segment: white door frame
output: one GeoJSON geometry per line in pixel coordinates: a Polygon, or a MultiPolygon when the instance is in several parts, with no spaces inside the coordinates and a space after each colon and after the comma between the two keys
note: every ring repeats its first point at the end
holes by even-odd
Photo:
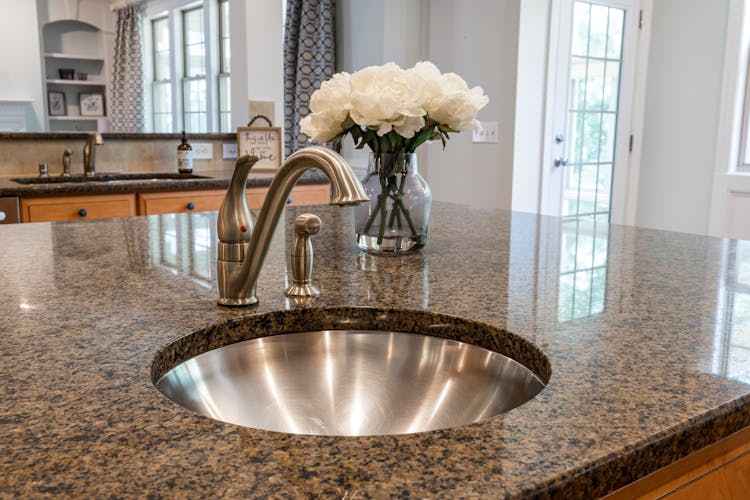
{"type": "MultiPolygon", "coordinates": [[[[643,122],[643,107],[645,103],[645,89],[650,27],[648,20],[651,9],[652,0],[587,0],[592,2],[630,10],[625,19],[624,46],[621,75],[635,75],[634,79],[621,77],[620,94],[618,108],[617,137],[611,203],[611,222],[621,224],[634,224],[636,215],[640,152],[640,139],[643,122]],[[629,135],[633,135],[633,151],[629,151],[629,135]],[[642,27],[638,29],[639,19],[644,19],[642,27]],[[639,10],[643,11],[642,18],[638,14],[639,10]]],[[[541,176],[541,194],[539,202],[539,213],[560,216],[562,204],[563,170],[554,166],[554,157],[563,152],[563,148],[555,144],[553,138],[562,120],[555,112],[555,102],[563,102],[567,105],[569,53],[569,29],[561,29],[572,24],[572,0],[551,1],[549,48],[548,53],[549,67],[546,93],[548,97],[545,119],[541,176]]]]}
{"type": "MultiPolygon", "coordinates": [[[[750,173],[736,171],[740,161],[741,136],[743,127],[743,102],[748,84],[748,74],[747,69],[750,53],[750,9],[746,4],[746,0],[730,0],[729,8],[717,136],[716,142],[713,183],[711,197],[708,233],[713,236],[748,237],[734,221],[738,216],[734,203],[750,196],[750,173]]],[[[741,218],[746,218],[746,214],[741,214],[741,218]]]]}

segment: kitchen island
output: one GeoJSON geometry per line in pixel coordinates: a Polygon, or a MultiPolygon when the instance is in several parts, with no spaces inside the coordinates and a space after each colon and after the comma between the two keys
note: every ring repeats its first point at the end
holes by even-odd
{"type": "Polygon", "coordinates": [[[421,253],[395,258],[367,256],[354,245],[352,208],[291,206],[281,218],[258,283],[259,306],[242,311],[217,307],[215,213],[172,214],[79,222],[0,225],[0,315],[0,392],[0,492],[3,496],[152,497],[305,497],[462,496],[491,497],[598,496],[615,490],[750,425],[750,293],[750,245],[743,242],[506,212],[438,203],[433,206],[429,241],[421,253]],[[204,327],[257,314],[299,307],[283,297],[292,275],[288,263],[291,222],[302,212],[314,212],[324,220],[321,232],[312,238],[316,256],[313,276],[322,292],[309,308],[372,307],[440,313],[491,324],[526,338],[545,353],[552,369],[548,385],[533,400],[498,417],[464,427],[407,435],[371,437],[330,437],[291,435],[243,428],[198,416],[168,400],[154,388],[150,376],[152,356],[170,341],[204,327]]]}

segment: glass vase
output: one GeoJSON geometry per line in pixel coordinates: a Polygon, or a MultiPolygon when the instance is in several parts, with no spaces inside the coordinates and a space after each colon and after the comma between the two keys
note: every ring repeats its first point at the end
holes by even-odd
{"type": "Polygon", "coordinates": [[[416,251],[426,245],[431,203],[431,191],[425,180],[419,175],[416,153],[370,153],[367,173],[363,181],[364,188],[371,200],[367,203],[362,203],[355,208],[355,229],[358,247],[370,253],[381,254],[396,254],[416,251]]]}

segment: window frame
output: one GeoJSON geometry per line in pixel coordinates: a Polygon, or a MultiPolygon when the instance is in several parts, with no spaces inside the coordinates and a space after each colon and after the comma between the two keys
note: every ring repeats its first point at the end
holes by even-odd
{"type": "Polygon", "coordinates": [[[198,79],[205,79],[206,95],[206,114],[205,127],[196,133],[211,133],[220,131],[218,61],[220,40],[219,35],[219,0],[153,0],[147,3],[142,22],[146,34],[144,48],[144,82],[152,91],[147,93],[144,112],[147,131],[153,132],[176,133],[186,128],[185,111],[185,103],[186,61],[187,53],[183,25],[182,12],[203,7],[203,41],[205,50],[204,69],[204,76],[198,79]],[[153,33],[151,29],[151,21],[167,18],[170,31],[170,62],[171,74],[172,126],[171,130],[156,130],[153,88],[155,73],[155,61],[153,33]]]}

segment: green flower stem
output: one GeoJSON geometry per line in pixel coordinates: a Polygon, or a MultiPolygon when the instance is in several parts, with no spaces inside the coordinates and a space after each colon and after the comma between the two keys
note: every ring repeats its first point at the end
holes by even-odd
{"type": "Polygon", "coordinates": [[[400,229],[403,225],[402,214],[412,233],[412,237],[417,238],[417,232],[409,211],[403,201],[403,192],[405,187],[406,173],[402,173],[401,179],[397,181],[396,163],[397,153],[390,153],[388,159],[388,164],[381,164],[381,169],[378,174],[382,192],[377,197],[377,203],[364,228],[364,233],[368,234],[376,219],[380,219],[377,242],[380,246],[384,240],[386,227],[386,219],[388,223],[388,228],[392,228],[396,223],[400,229]],[[388,197],[393,201],[390,216],[388,218],[388,197]]]}

